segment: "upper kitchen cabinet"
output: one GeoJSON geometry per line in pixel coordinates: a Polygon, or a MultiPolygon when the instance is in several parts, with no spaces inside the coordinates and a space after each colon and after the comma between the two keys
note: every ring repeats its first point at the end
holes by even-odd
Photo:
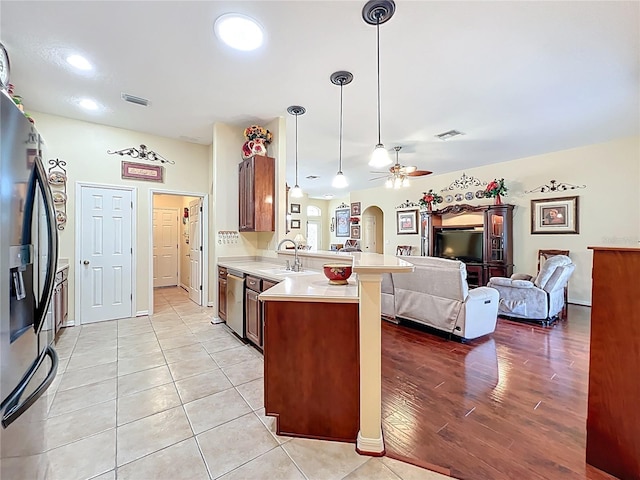
{"type": "Polygon", "coordinates": [[[245,160],[239,164],[239,232],[266,232],[275,230],[275,211],[274,207],[275,191],[275,158],[257,155],[245,160]]]}

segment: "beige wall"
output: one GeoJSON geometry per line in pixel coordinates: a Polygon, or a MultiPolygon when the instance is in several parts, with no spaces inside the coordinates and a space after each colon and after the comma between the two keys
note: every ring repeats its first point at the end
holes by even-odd
{"type": "MultiPolygon", "coordinates": [[[[503,202],[516,205],[514,212],[514,250],[515,272],[535,273],[537,266],[537,249],[568,249],[577,267],[569,285],[569,300],[576,303],[591,304],[591,270],[592,254],[586,247],[596,245],[638,247],[640,238],[640,136],[624,139],[464,170],[467,176],[474,176],[484,181],[504,177],[510,192],[503,202]],[[531,218],[530,203],[532,199],[560,197],[579,195],[579,209],[580,233],[576,235],[530,235],[531,218]],[[552,193],[525,193],[553,180],[587,187],[586,188],[552,193]]],[[[419,250],[419,235],[396,235],[395,207],[408,199],[417,202],[422,192],[432,188],[439,191],[461,176],[463,170],[441,175],[434,175],[413,179],[411,187],[399,190],[386,190],[382,196],[380,188],[351,192],[350,201],[361,201],[363,211],[370,205],[378,205],[385,214],[384,225],[385,253],[393,254],[397,244],[412,244],[419,250]]],[[[487,204],[492,199],[473,199],[469,204],[487,204]]],[[[465,192],[457,189],[454,193],[465,192]]]]}
{"type": "Polygon", "coordinates": [[[68,221],[65,230],[60,232],[60,257],[69,258],[70,265],[69,280],[69,320],[75,320],[76,215],[76,183],[81,182],[102,185],[123,185],[135,187],[137,204],[136,219],[136,244],[134,248],[136,287],[134,313],[146,313],[149,307],[148,303],[151,280],[149,276],[149,236],[151,235],[149,193],[151,189],[162,189],[206,194],[208,189],[207,177],[208,165],[208,147],[133,131],[73,120],[48,114],[34,112],[33,116],[36,120],[38,129],[45,141],[45,163],[50,158],[59,158],[66,161],[68,174],[67,193],[68,197],[67,210],[68,221]],[[175,161],[175,165],[165,164],[165,182],[161,183],[121,179],[121,160],[136,161],[128,156],[109,155],[105,152],[136,146],[144,144],[168,159],[175,161]]]}
{"type": "MultiPolygon", "coordinates": [[[[214,141],[210,147],[40,113],[36,113],[37,125],[46,142],[46,157],[64,159],[68,165],[68,224],[60,236],[60,255],[70,259],[70,320],[74,319],[76,182],[106,185],[125,185],[136,187],[136,297],[135,312],[148,312],[149,285],[150,190],[161,190],[197,194],[209,194],[209,305],[215,305],[217,290],[217,257],[254,255],[275,256],[276,243],[285,236],[286,198],[285,156],[284,119],[280,117],[265,125],[275,134],[268,153],[276,158],[276,233],[242,233],[237,244],[217,244],[217,231],[238,229],[238,164],[241,160],[240,149],[244,141],[242,128],[219,124],[213,126],[214,141]],[[177,163],[165,166],[165,182],[161,184],[120,179],[120,161],[130,158],[109,155],[105,152],[142,144],[177,163]]],[[[516,205],[514,216],[515,272],[535,272],[537,250],[543,248],[569,249],[578,267],[570,283],[570,301],[590,304],[590,281],[591,255],[586,246],[595,245],[637,246],[640,235],[640,136],[464,170],[466,174],[486,181],[504,176],[510,191],[504,201],[516,205]],[[580,195],[580,235],[530,235],[530,200],[570,195],[580,195]],[[553,194],[524,193],[552,180],[584,186],[588,188],[553,194]]],[[[346,238],[338,238],[328,227],[338,204],[360,201],[363,213],[369,206],[378,206],[384,213],[384,251],[393,255],[397,244],[412,244],[419,252],[419,235],[396,235],[395,207],[408,199],[417,201],[422,191],[432,188],[439,191],[461,176],[462,171],[413,179],[411,188],[399,190],[387,190],[382,187],[351,192],[332,200],[301,199],[301,227],[306,224],[306,205],[312,203],[321,207],[327,221],[323,226],[323,244],[328,248],[331,243],[344,243],[346,238]]],[[[467,203],[484,204],[490,199],[475,199],[467,203]]]]}

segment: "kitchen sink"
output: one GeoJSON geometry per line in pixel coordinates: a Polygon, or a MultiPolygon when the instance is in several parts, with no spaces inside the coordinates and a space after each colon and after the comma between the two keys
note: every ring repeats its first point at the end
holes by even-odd
{"type": "Polygon", "coordinates": [[[297,272],[291,270],[287,270],[283,267],[275,267],[277,268],[263,269],[259,269],[258,271],[265,274],[269,275],[282,276],[294,276],[311,275],[319,273],[318,271],[308,270],[304,270],[297,272]]]}

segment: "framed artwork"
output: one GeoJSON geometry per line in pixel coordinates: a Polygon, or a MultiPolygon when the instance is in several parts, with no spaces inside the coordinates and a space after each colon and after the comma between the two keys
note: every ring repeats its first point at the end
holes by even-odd
{"type": "Polygon", "coordinates": [[[293,203],[290,205],[291,209],[291,213],[298,213],[298,215],[301,211],[301,206],[302,205],[293,203]]]}
{"type": "Polygon", "coordinates": [[[159,182],[163,182],[164,167],[160,166],[149,165],[130,162],[122,161],[122,173],[121,177],[124,179],[129,179],[149,181],[159,182]]]}
{"type": "Polygon", "coordinates": [[[572,196],[570,197],[547,198],[545,199],[531,200],[531,234],[579,234],[579,223],[578,196],[572,196]]]}
{"type": "Polygon", "coordinates": [[[412,209],[410,210],[401,210],[397,211],[397,234],[418,234],[418,217],[419,211],[416,209],[412,209]]]}
{"type": "Polygon", "coordinates": [[[352,205],[350,206],[351,210],[351,216],[357,216],[361,215],[361,202],[355,202],[350,204],[352,205]]]}
{"type": "Polygon", "coordinates": [[[298,219],[292,219],[291,222],[291,229],[300,229],[301,225],[300,220],[298,219]]]}
{"type": "Polygon", "coordinates": [[[350,228],[349,230],[350,222],[350,208],[339,208],[335,210],[336,226],[336,237],[349,237],[350,233],[350,228]]]}
{"type": "Polygon", "coordinates": [[[351,229],[350,237],[354,239],[360,239],[361,229],[360,225],[353,225],[352,224],[351,229]]]}

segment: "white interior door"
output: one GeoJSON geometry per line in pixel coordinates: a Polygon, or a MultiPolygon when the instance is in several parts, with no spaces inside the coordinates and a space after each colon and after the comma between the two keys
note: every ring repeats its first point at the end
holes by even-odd
{"type": "Polygon", "coordinates": [[[372,215],[362,216],[362,238],[361,247],[364,252],[370,252],[375,253],[377,252],[376,247],[377,247],[376,243],[376,218],[372,215]]]}
{"type": "Polygon", "coordinates": [[[153,213],[153,265],[154,287],[178,286],[178,210],[174,209],[158,208],[154,208],[153,213]]]}
{"type": "Polygon", "coordinates": [[[307,244],[312,251],[320,250],[321,228],[321,224],[319,220],[314,219],[307,221],[306,236],[306,240],[307,244]]]}
{"type": "Polygon", "coordinates": [[[81,186],[80,238],[80,323],[87,323],[129,317],[133,316],[132,303],[132,192],[128,190],[81,186]]]}
{"type": "Polygon", "coordinates": [[[202,208],[202,198],[189,203],[189,240],[190,270],[189,295],[190,299],[199,305],[202,305],[202,237],[203,237],[201,216],[202,208]]]}

